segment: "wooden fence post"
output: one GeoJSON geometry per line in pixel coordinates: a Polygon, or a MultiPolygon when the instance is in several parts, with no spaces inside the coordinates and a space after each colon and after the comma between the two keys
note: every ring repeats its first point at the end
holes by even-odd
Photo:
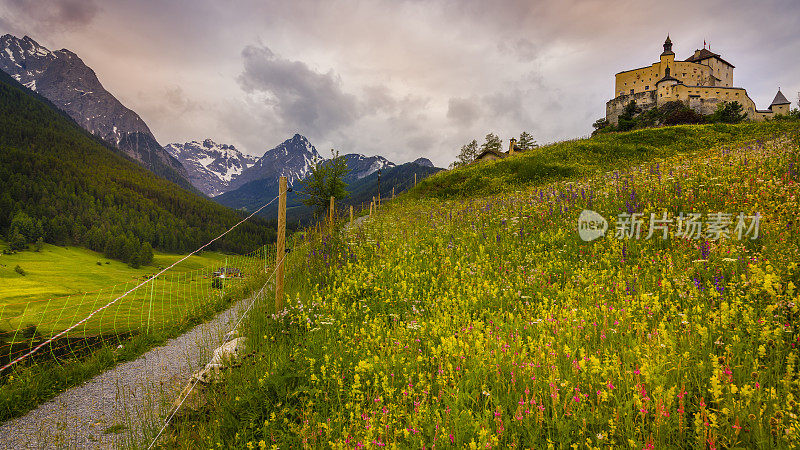
{"type": "Polygon", "coordinates": [[[392,190],[392,201],[395,197],[395,187],[393,187],[392,190]]]}
{"type": "Polygon", "coordinates": [[[352,225],[353,221],[353,206],[351,205],[349,209],[350,217],[350,225],[352,225]]]}
{"type": "Polygon", "coordinates": [[[415,172],[414,177],[414,186],[418,185],[417,184],[417,175],[415,172]]]}
{"type": "Polygon", "coordinates": [[[331,227],[333,226],[334,218],[334,195],[330,197],[329,218],[329,226],[331,227]]]}
{"type": "Polygon", "coordinates": [[[283,307],[284,273],[284,259],[286,255],[285,246],[286,210],[287,178],[282,175],[279,180],[279,200],[276,261],[277,266],[276,270],[275,289],[275,313],[282,311],[283,307]]]}

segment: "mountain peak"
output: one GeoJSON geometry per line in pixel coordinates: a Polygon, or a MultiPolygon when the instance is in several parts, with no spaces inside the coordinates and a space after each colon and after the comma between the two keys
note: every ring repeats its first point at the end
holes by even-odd
{"type": "Polygon", "coordinates": [[[429,159],[422,157],[421,157],[412,162],[414,164],[427,167],[434,167],[434,165],[429,159]]]}
{"type": "Polygon", "coordinates": [[[189,186],[183,166],[161,147],[143,120],[133,111],[127,108],[102,86],[93,70],[71,51],[64,49],[52,52],[27,35],[21,39],[6,33],[0,40],[0,68],[21,84],[43,96],[65,112],[79,125],[97,137],[118,148],[125,154],[157,174],[165,177],[185,187],[189,186]]]}
{"type": "Polygon", "coordinates": [[[305,137],[296,132],[291,138],[284,141],[277,146],[265,152],[254,165],[246,170],[231,183],[231,189],[236,189],[252,181],[263,179],[273,179],[282,176],[286,176],[290,185],[296,181],[302,180],[307,176],[314,161],[322,158],[315,148],[305,137]]]}
{"type": "Polygon", "coordinates": [[[230,183],[256,162],[256,158],[241,153],[233,145],[216,143],[213,139],[208,138],[201,141],[196,140],[184,143],[171,143],[164,148],[181,163],[188,173],[190,182],[202,192],[212,197],[223,193],[228,187],[230,183]]]}

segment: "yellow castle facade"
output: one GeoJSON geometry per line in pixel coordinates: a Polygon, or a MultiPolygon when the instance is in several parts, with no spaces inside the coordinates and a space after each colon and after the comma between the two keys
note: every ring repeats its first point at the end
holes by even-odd
{"type": "Polygon", "coordinates": [[[703,114],[711,114],[716,110],[719,103],[736,101],[743,106],[743,111],[750,120],[760,121],[778,115],[785,115],[789,113],[790,103],[779,89],[771,105],[765,110],[758,110],[744,88],[734,86],[734,66],[715,53],[705,48],[695,51],[692,56],[683,61],[676,60],[671,40],[668,35],[659,61],[645,67],[620,72],[615,75],[615,97],[606,103],[606,119],[613,124],[617,124],[619,116],[629,102],[633,101],[644,110],[657,107],[671,101],[681,101],[697,112],[703,114]]]}

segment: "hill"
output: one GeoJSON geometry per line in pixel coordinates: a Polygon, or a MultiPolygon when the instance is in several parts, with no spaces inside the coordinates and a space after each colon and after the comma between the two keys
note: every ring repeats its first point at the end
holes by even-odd
{"type": "Polygon", "coordinates": [[[517,156],[496,161],[477,163],[455,170],[446,171],[426,179],[411,194],[419,197],[450,198],[463,198],[488,195],[520,188],[527,185],[544,183],[569,178],[574,178],[626,167],[660,158],[681,154],[688,154],[717,145],[728,145],[768,138],[796,130],[799,122],[792,120],[759,123],[698,125],[690,125],[645,129],[622,133],[599,135],[586,139],[561,142],[540,147],[517,156]]]}
{"type": "Polygon", "coordinates": [[[797,287],[800,283],[797,196],[800,183],[800,123],[793,121],[723,127],[673,128],[615,135],[550,146],[568,160],[556,159],[546,151],[431,176],[408,196],[387,204],[356,230],[311,236],[308,252],[292,252],[286,294],[294,303],[276,318],[252,315],[247,322],[250,349],[260,358],[229,373],[226,381],[213,387],[208,403],[216,406],[179,425],[172,438],[246,446],[380,446],[416,449],[436,443],[455,448],[681,448],[689,446],[724,448],[791,448],[800,444],[795,417],[797,387],[797,287]],[[700,235],[667,223],[669,233],[647,237],[652,218],[668,214],[676,223],[680,213],[701,213],[700,235]],[[587,208],[610,220],[607,235],[587,243],[578,236],[578,218],[587,208]],[[445,191],[444,180],[462,180],[464,193],[445,191]],[[623,220],[642,213],[641,236],[623,220]],[[480,185],[491,175],[514,183],[480,185]],[[730,214],[729,228],[717,213],[730,214]]]}
{"type": "Polygon", "coordinates": [[[64,111],[83,128],[121,151],[132,159],[160,176],[187,188],[191,188],[186,171],[181,164],[161,147],[146,124],[138,114],[126,107],[101,84],[93,70],[84,63],[78,55],[66,49],[51,51],[28,36],[20,38],[7,34],[0,38],[0,68],[26,87],[48,99],[60,109],[64,111]]]}
{"type": "MultiPolygon", "coordinates": [[[[40,238],[49,243],[79,245],[134,264],[147,262],[148,247],[175,253],[183,253],[198,247],[240,220],[241,214],[187,191],[139,166],[99,139],[91,135],[43,97],[25,88],[5,73],[0,73],[0,232],[14,244],[33,242],[40,238]]],[[[213,246],[217,250],[244,253],[274,239],[274,230],[262,220],[244,224],[213,246]]]]}
{"type": "MultiPolygon", "coordinates": [[[[397,196],[413,186],[415,173],[419,181],[443,169],[413,163],[399,165],[381,169],[381,198],[386,199],[391,197],[393,187],[397,196]]],[[[337,201],[336,208],[340,211],[344,211],[352,205],[357,209],[363,206],[367,208],[373,196],[378,196],[378,173],[374,172],[364,177],[358,178],[354,175],[348,175],[345,179],[350,197],[337,201]]],[[[287,219],[294,227],[308,225],[314,220],[314,211],[303,203],[304,180],[299,180],[293,187],[293,191],[287,194],[287,219]]],[[[264,192],[277,192],[277,180],[261,179],[247,184],[235,192],[240,200],[242,194],[248,192],[252,195],[247,204],[256,209],[264,200],[264,192]]],[[[274,217],[277,213],[277,205],[272,205],[263,210],[262,215],[266,217],[274,217]]],[[[224,194],[218,198],[224,205],[228,194],[224,194]]]]}

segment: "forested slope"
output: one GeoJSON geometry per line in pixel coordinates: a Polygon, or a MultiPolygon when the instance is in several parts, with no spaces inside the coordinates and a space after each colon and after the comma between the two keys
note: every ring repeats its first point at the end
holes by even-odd
{"type": "MultiPolygon", "coordinates": [[[[73,244],[103,252],[110,257],[133,263],[147,262],[149,247],[171,252],[186,252],[208,241],[241,219],[241,214],[185,190],[171,182],[155,176],[92,136],[42,97],[26,89],[4,73],[0,73],[0,235],[6,237],[12,246],[20,247],[39,239],[52,244],[73,244]]],[[[246,252],[274,238],[274,230],[265,220],[255,220],[242,225],[212,247],[219,251],[246,252]]]]}

